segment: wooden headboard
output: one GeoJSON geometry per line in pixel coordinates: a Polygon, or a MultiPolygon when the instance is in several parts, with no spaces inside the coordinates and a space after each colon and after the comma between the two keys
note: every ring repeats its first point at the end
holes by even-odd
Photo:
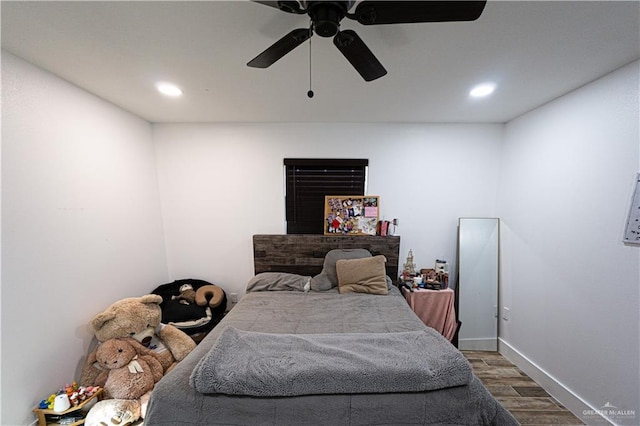
{"type": "Polygon", "coordinates": [[[285,272],[308,276],[314,276],[321,272],[326,253],[333,249],[350,249],[361,248],[366,249],[373,255],[383,255],[387,258],[386,266],[387,274],[392,280],[396,280],[398,276],[400,236],[336,236],[291,234],[293,235],[253,235],[254,259],[254,274],[265,272],[285,272]]]}

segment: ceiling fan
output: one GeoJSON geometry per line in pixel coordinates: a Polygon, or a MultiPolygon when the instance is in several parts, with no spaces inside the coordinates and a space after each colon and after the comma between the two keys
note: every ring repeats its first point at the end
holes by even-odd
{"type": "Polygon", "coordinates": [[[349,13],[356,0],[340,1],[289,0],[269,1],[253,0],[254,2],[276,8],[284,12],[294,14],[307,14],[312,22],[310,28],[295,29],[277,41],[249,62],[248,66],[258,68],[267,68],[308,39],[315,33],[323,37],[333,37],[333,43],[338,49],[366,81],[372,81],[385,75],[387,71],[354,30],[340,30],[340,23],[345,17],[358,22],[363,25],[375,25],[432,22],[473,21],[480,17],[487,1],[391,1],[365,0],[358,3],[353,13],[349,13]]]}

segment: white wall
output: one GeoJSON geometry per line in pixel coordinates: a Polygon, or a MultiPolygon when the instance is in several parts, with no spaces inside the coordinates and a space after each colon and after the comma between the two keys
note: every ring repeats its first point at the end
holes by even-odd
{"type": "MultiPolygon", "coordinates": [[[[502,261],[503,305],[511,308],[511,320],[501,322],[501,335],[507,349],[522,356],[548,385],[599,410],[608,402],[622,409],[636,411],[636,417],[611,419],[622,424],[636,424],[640,418],[639,325],[640,247],[621,243],[635,177],[640,168],[638,90],[639,67],[636,62],[506,124],[498,213],[503,220],[502,261]]],[[[580,403],[571,407],[582,413],[580,403]]]]}
{"type": "Polygon", "coordinates": [[[358,124],[163,124],[154,126],[169,271],[172,280],[192,276],[216,283],[227,291],[241,293],[253,272],[251,236],[257,233],[285,233],[284,209],[283,158],[308,157],[369,158],[369,195],[381,195],[381,213],[386,219],[399,218],[398,234],[402,236],[401,256],[403,262],[411,247],[418,267],[432,267],[436,258],[455,261],[457,222],[458,216],[494,216],[502,131],[502,125],[358,124]]]}
{"type": "Polygon", "coordinates": [[[2,56],[2,411],[1,425],[29,424],[35,419],[31,409],[42,399],[77,377],[77,366],[87,351],[92,335],[87,328],[91,317],[117,299],[144,294],[167,280],[167,275],[151,129],[150,124],[87,93],[3,51],[2,56]]]}

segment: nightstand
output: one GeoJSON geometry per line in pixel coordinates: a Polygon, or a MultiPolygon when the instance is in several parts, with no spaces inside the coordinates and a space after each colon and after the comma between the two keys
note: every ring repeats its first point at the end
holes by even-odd
{"type": "Polygon", "coordinates": [[[411,308],[422,321],[426,325],[433,328],[450,341],[453,339],[457,328],[454,304],[454,291],[450,289],[436,290],[416,289],[409,291],[406,287],[402,287],[402,292],[411,308]]]}

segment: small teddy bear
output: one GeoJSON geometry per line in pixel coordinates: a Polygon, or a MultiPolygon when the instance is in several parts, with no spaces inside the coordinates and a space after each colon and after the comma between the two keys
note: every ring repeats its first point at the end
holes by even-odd
{"type": "Polygon", "coordinates": [[[191,284],[185,284],[179,287],[180,295],[171,297],[172,299],[176,299],[182,304],[193,304],[196,299],[196,292],[191,284]]]}
{"type": "Polygon", "coordinates": [[[114,338],[101,343],[95,353],[96,360],[104,370],[96,380],[97,385],[104,387],[104,399],[137,399],[151,390],[163,375],[163,368],[153,352],[142,345],[133,338],[114,338]]]}

